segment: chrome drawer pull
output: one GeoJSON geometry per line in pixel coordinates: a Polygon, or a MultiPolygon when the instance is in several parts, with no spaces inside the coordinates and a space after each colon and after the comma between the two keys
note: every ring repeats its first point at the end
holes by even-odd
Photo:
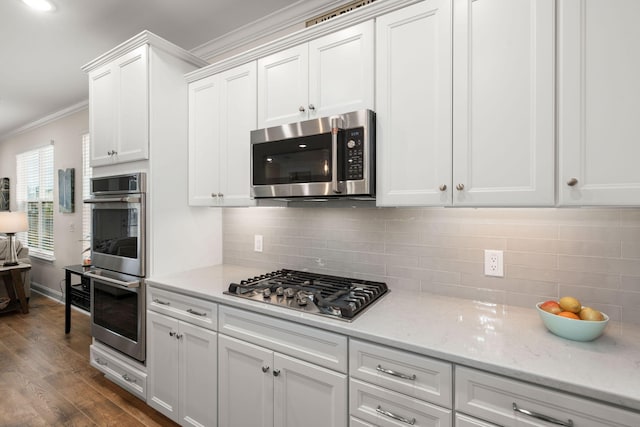
{"type": "Polygon", "coordinates": [[[377,365],[376,370],[390,375],[398,377],[403,379],[414,380],[417,378],[415,374],[411,375],[409,375],[390,370],[384,368],[383,369],[381,365],[377,365]]]}
{"type": "Polygon", "coordinates": [[[108,364],[108,363],[103,361],[99,358],[95,358],[96,363],[102,366],[107,366],[108,364]]]}
{"type": "Polygon", "coordinates": [[[132,383],[136,383],[137,381],[136,379],[129,377],[126,373],[122,375],[122,378],[126,381],[132,383]]]}
{"type": "Polygon", "coordinates": [[[415,425],[416,421],[415,417],[410,420],[401,416],[392,413],[387,411],[383,410],[379,404],[377,408],[376,407],[376,412],[391,418],[402,422],[411,425],[415,425]]]}
{"type": "Polygon", "coordinates": [[[519,408],[515,402],[513,402],[513,410],[517,412],[521,413],[527,416],[548,422],[553,424],[562,426],[567,427],[573,427],[574,425],[572,420],[568,418],[567,422],[560,420],[542,414],[519,408]]]}
{"type": "Polygon", "coordinates": [[[153,301],[155,303],[162,305],[170,306],[170,302],[166,302],[158,299],[156,298],[154,298],[153,301]]]}
{"type": "Polygon", "coordinates": [[[186,310],[188,313],[199,316],[206,317],[206,313],[198,312],[190,308],[186,310]]]}

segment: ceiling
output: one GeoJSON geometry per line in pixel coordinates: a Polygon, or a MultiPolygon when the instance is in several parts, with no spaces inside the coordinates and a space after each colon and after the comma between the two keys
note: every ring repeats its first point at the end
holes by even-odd
{"type": "Polygon", "coordinates": [[[52,0],[57,8],[54,12],[36,12],[31,10],[20,0],[0,0],[0,57],[2,61],[0,68],[0,139],[28,124],[87,100],[88,96],[87,77],[80,67],[146,29],[185,49],[190,50],[275,11],[293,4],[299,0],[52,0]]]}

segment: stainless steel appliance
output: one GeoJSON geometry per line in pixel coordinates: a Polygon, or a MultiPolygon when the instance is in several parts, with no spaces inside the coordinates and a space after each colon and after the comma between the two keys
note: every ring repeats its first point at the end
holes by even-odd
{"type": "Polygon", "coordinates": [[[283,269],[230,284],[228,290],[223,294],[231,295],[285,307],[309,313],[316,314],[347,321],[351,321],[389,291],[385,283],[291,270],[283,269]]]}
{"type": "Polygon", "coordinates": [[[90,278],[91,332],[94,338],[139,361],[144,361],[146,356],[145,335],[145,289],[144,278],[146,270],[145,249],[145,198],[146,182],[144,173],[132,174],[93,178],[91,182],[91,198],[84,202],[92,204],[92,226],[91,255],[93,268],[84,275],[90,278]]]}
{"type": "Polygon", "coordinates": [[[366,197],[370,198],[375,196],[375,113],[369,109],[280,126],[251,131],[251,186],[252,196],[256,198],[326,197],[366,197]]]}
{"type": "Polygon", "coordinates": [[[91,198],[83,201],[92,205],[92,219],[91,254],[92,264],[104,269],[140,277],[145,277],[145,199],[146,181],[144,172],[132,174],[95,178],[91,179],[91,198]]]}

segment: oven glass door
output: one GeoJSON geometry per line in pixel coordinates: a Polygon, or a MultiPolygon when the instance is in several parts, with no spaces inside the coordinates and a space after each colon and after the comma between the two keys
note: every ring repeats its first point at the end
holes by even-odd
{"type": "Polygon", "coordinates": [[[139,360],[144,360],[144,341],[145,337],[144,330],[144,319],[145,311],[143,286],[132,288],[127,288],[111,284],[100,280],[92,279],[91,284],[91,312],[92,322],[91,326],[92,336],[101,341],[126,354],[139,360]]]}
{"type": "Polygon", "coordinates": [[[326,183],[332,181],[332,140],[330,132],[317,135],[293,138],[252,145],[253,153],[253,185],[261,185],[293,184],[300,183],[326,183]]]}
{"type": "Polygon", "coordinates": [[[94,202],[92,210],[92,263],[98,267],[142,277],[145,275],[144,248],[144,212],[142,203],[116,202],[94,202]]]}

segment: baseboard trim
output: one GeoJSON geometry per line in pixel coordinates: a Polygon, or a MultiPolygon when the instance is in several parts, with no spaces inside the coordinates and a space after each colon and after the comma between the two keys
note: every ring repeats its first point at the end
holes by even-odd
{"type": "Polygon", "coordinates": [[[51,299],[55,300],[60,303],[64,303],[64,297],[61,291],[57,291],[55,290],[32,281],[31,284],[31,291],[36,292],[51,299]]]}

